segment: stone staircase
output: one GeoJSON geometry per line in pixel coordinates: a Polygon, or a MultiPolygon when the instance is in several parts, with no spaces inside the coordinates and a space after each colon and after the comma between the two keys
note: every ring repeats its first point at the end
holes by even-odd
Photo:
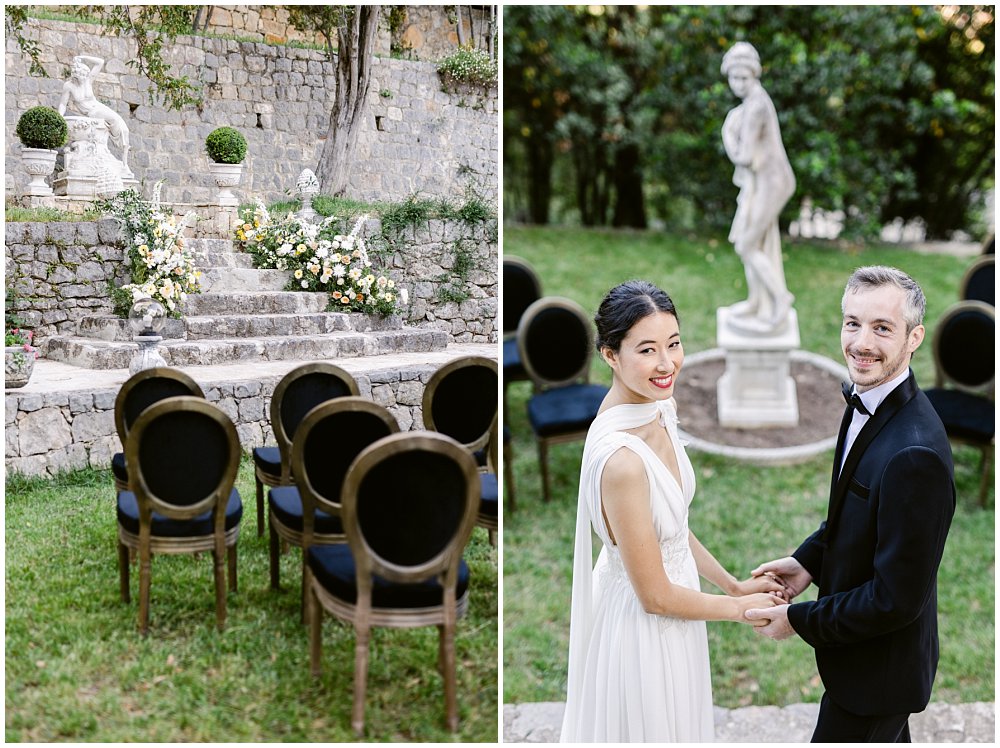
{"type": "MultiPolygon", "coordinates": [[[[253,269],[250,255],[232,250],[232,241],[219,239],[188,239],[188,245],[196,254],[198,267],[203,271],[201,294],[191,296],[185,303],[182,320],[167,320],[158,350],[169,366],[189,366],[276,361],[324,360],[375,356],[385,354],[442,351],[450,340],[443,331],[405,326],[399,316],[386,317],[325,311],[328,297],[325,293],[284,291],[289,273],[282,271],[253,269]]],[[[127,369],[137,348],[127,321],[106,315],[81,318],[75,335],[50,337],[45,358],[89,369],[127,369]]]]}

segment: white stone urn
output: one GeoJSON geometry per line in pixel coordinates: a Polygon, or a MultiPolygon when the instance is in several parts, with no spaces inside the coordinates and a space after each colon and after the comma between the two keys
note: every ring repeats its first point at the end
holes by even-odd
{"type": "Polygon", "coordinates": [[[27,384],[32,374],[36,355],[34,351],[26,351],[22,345],[5,347],[5,371],[4,384],[5,388],[20,388],[27,384]]]}
{"type": "Polygon", "coordinates": [[[243,163],[231,164],[209,161],[209,170],[215,180],[220,191],[217,197],[218,203],[221,207],[235,207],[239,205],[239,201],[233,193],[231,188],[238,186],[240,182],[243,167],[243,163]]]}
{"type": "Polygon", "coordinates": [[[27,194],[31,196],[49,196],[53,194],[53,188],[44,180],[54,172],[57,154],[56,150],[36,148],[22,148],[22,162],[31,179],[27,187],[27,194]]]}

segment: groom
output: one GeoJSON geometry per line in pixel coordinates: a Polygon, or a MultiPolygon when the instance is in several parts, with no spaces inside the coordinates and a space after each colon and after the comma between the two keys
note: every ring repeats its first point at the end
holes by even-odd
{"type": "Polygon", "coordinates": [[[924,294],[910,277],[893,267],[864,267],[853,272],[843,295],[842,347],[854,388],[844,385],[844,393],[849,402],[840,431],[833,467],[828,519],[790,556],[763,564],[752,572],[780,576],[792,600],[814,581],[818,586],[818,600],[746,612],[747,618],[771,620],[756,630],[778,641],[796,633],[815,649],[818,670],[825,686],[812,742],[910,742],[908,717],[928,705],[938,659],[936,576],[955,506],[952,456],[943,425],[909,369],[910,359],[923,340],[924,294]]]}

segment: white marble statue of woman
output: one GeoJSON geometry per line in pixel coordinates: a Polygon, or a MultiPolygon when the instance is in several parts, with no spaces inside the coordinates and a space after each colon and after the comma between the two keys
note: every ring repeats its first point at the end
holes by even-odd
{"type": "Polygon", "coordinates": [[[721,68],[732,91],[743,102],[728,113],[722,129],[722,136],[726,153],[735,166],[733,181],[740,189],[736,210],[729,237],[744,264],[748,289],[748,299],[730,307],[732,324],[748,332],[767,333],[777,331],[786,320],[794,298],[786,286],[782,263],[778,216],[795,191],[795,178],[782,142],[778,120],[773,103],[759,81],[762,68],[758,52],[748,42],[737,42],[724,55],[721,68]]]}
{"type": "Polygon", "coordinates": [[[111,108],[98,101],[93,91],[93,81],[103,68],[105,62],[102,58],[84,55],[80,55],[73,58],[70,78],[65,82],[61,99],[58,108],[59,114],[64,114],[71,98],[76,109],[87,117],[105,121],[112,138],[122,151],[122,163],[124,173],[131,173],[128,166],[129,140],[129,130],[123,118],[111,108]]]}

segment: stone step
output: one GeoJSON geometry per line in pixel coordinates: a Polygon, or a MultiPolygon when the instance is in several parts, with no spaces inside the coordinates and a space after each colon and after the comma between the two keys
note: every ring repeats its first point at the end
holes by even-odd
{"type": "MultiPolygon", "coordinates": [[[[181,319],[168,319],[160,333],[161,338],[173,340],[194,340],[198,339],[268,337],[292,335],[317,335],[343,331],[362,332],[397,330],[403,328],[402,317],[395,315],[386,317],[356,313],[328,312],[321,311],[309,313],[272,314],[262,313],[251,314],[231,313],[204,315],[189,315],[181,319]]],[[[77,335],[82,338],[112,342],[133,342],[133,332],[128,321],[112,316],[90,316],[82,318],[78,324],[77,335]]]]}
{"type": "Polygon", "coordinates": [[[209,238],[194,238],[192,239],[185,239],[186,246],[193,251],[201,253],[226,253],[233,252],[234,248],[233,242],[229,239],[209,238]]]}
{"type": "MultiPolygon", "coordinates": [[[[396,330],[379,330],[367,332],[336,332],[318,335],[207,339],[199,340],[164,340],[157,348],[169,366],[193,366],[292,360],[332,360],[400,353],[418,353],[444,350],[449,343],[448,335],[442,331],[424,328],[403,328],[396,330]]],[[[45,358],[88,369],[127,369],[138,346],[134,343],[98,340],[80,337],[56,336],[49,339],[45,358]]]]}
{"type": "Polygon", "coordinates": [[[196,254],[195,263],[197,267],[202,269],[217,268],[232,268],[253,269],[253,259],[249,254],[242,252],[205,252],[196,254]]]}
{"type": "Polygon", "coordinates": [[[201,284],[202,292],[221,293],[240,293],[260,291],[279,291],[284,290],[288,283],[290,276],[289,272],[276,270],[264,270],[237,268],[211,268],[204,271],[201,284]]]}
{"type": "Polygon", "coordinates": [[[226,338],[245,338],[287,336],[305,336],[347,331],[360,332],[393,330],[402,328],[401,317],[374,318],[367,315],[334,313],[316,313],[312,314],[280,314],[191,316],[185,319],[187,340],[226,338]]]}
{"type": "Polygon", "coordinates": [[[192,316],[243,314],[306,314],[323,312],[328,304],[328,295],[324,292],[306,292],[271,291],[267,292],[223,293],[205,293],[190,295],[184,304],[184,314],[192,316]]]}

